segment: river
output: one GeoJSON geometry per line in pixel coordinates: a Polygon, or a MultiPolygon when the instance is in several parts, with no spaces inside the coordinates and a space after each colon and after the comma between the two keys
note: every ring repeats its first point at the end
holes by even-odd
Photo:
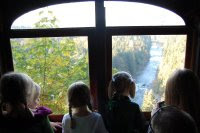
{"type": "Polygon", "coordinates": [[[136,94],[134,99],[132,99],[133,101],[137,103],[141,106],[142,106],[143,102],[143,101],[145,90],[149,89],[149,88],[151,84],[155,78],[156,77],[156,73],[157,71],[162,58],[162,48],[158,45],[156,43],[152,43],[152,45],[150,51],[150,57],[149,61],[144,69],[138,77],[137,76],[136,83],[136,94]]]}

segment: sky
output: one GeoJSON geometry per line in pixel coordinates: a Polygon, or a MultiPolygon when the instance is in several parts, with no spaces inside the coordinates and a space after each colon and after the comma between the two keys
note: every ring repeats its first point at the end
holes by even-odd
{"type": "MultiPolygon", "coordinates": [[[[159,7],[151,5],[133,2],[114,2],[108,1],[110,2],[104,2],[104,4],[106,11],[106,26],[144,26],[167,25],[185,25],[185,24],[181,17],[180,17],[174,13],[166,9],[159,7]]],[[[93,2],[78,2],[76,3],[71,3],[54,5],[43,8],[37,9],[33,11],[31,11],[23,15],[14,21],[12,27],[16,26],[33,27],[36,22],[40,20],[41,16],[38,15],[39,12],[43,10],[51,10],[58,20],[58,23],[59,27],[95,27],[95,3],[93,2]]]]}

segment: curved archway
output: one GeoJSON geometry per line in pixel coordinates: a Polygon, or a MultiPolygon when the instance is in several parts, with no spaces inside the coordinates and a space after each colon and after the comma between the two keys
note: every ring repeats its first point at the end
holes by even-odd
{"type": "Polygon", "coordinates": [[[111,1],[107,2],[103,2],[105,3],[106,11],[106,25],[109,26],[164,26],[181,25],[185,25],[185,23],[183,19],[179,16],[173,12],[169,10],[156,6],[148,4],[133,2],[126,2],[111,1]]]}
{"type": "MultiPolygon", "coordinates": [[[[179,16],[171,11],[157,6],[146,4],[134,2],[125,2],[108,1],[104,2],[106,10],[106,25],[109,26],[164,26],[181,25],[185,25],[184,20],[179,16]]],[[[54,28],[77,27],[95,27],[95,2],[78,2],[74,3],[70,3],[54,5],[49,6],[31,11],[21,16],[14,21],[12,25],[11,29],[30,29],[45,28],[35,25],[38,21],[42,19],[42,17],[48,19],[46,20],[52,21],[52,17],[56,17],[56,26],[52,26],[48,28],[54,28]]]]}

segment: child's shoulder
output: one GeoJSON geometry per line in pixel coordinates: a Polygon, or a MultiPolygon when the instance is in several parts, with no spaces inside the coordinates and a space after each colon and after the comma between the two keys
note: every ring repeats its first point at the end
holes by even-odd
{"type": "Polygon", "coordinates": [[[93,112],[90,114],[96,117],[101,117],[101,114],[97,112],[93,112]]]}
{"type": "Polygon", "coordinates": [[[135,107],[138,108],[139,108],[139,105],[136,103],[132,101],[130,101],[130,105],[135,107]]]}
{"type": "MultiPolygon", "coordinates": [[[[85,117],[84,118],[87,118],[90,119],[90,118],[99,118],[102,117],[101,114],[97,112],[91,112],[92,113],[85,117]]],[[[66,114],[63,116],[63,120],[71,119],[69,113],[66,114]]],[[[81,117],[76,117],[76,118],[81,118],[81,117]]],[[[75,116],[74,117],[75,117],[75,116]]],[[[83,117],[82,118],[83,118],[83,117]]]]}
{"type": "Polygon", "coordinates": [[[62,122],[66,121],[64,122],[71,120],[71,118],[69,114],[70,113],[67,113],[63,116],[62,121],[62,122]]]}
{"type": "Polygon", "coordinates": [[[62,117],[65,118],[70,118],[70,117],[69,113],[67,113],[62,117]]]}
{"type": "Polygon", "coordinates": [[[134,110],[137,111],[135,110],[139,111],[140,110],[140,106],[136,103],[131,101],[129,104],[129,108],[132,110],[134,110]]]}

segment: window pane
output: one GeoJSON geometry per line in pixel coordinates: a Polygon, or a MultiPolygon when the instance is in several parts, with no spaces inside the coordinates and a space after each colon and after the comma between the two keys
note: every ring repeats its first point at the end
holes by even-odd
{"type": "Polygon", "coordinates": [[[112,39],[113,44],[112,45],[112,69],[113,73],[120,71],[127,71],[132,75],[135,80],[136,84],[136,94],[133,100],[134,101],[139,104],[143,111],[151,111],[154,105],[159,101],[164,99],[164,95],[163,97],[166,82],[170,74],[178,68],[183,68],[184,64],[186,44],[186,35],[142,35],[138,36],[113,36],[112,39]]]}
{"type": "Polygon", "coordinates": [[[79,2],[75,3],[71,3],[55,5],[50,6],[31,11],[23,15],[14,21],[14,22],[11,28],[14,29],[29,29],[48,28],[56,28],[75,27],[94,27],[95,25],[95,6],[94,2],[79,2]]]}
{"type": "Polygon", "coordinates": [[[81,80],[82,81],[89,85],[89,79],[88,74],[89,76],[88,59],[88,44],[87,37],[53,37],[51,38],[33,38],[13,39],[11,40],[13,56],[15,71],[27,73],[33,80],[41,86],[41,96],[40,94],[41,101],[41,105],[47,106],[51,108],[54,113],[65,114],[68,110],[66,102],[66,95],[68,87],[73,82],[81,80]]]}
{"type": "Polygon", "coordinates": [[[166,25],[164,26],[171,25],[185,25],[183,19],[171,11],[168,10],[160,7],[147,4],[145,4],[134,2],[120,2],[112,1],[114,2],[108,1],[105,2],[106,12],[106,26],[159,26],[166,25]]]}

